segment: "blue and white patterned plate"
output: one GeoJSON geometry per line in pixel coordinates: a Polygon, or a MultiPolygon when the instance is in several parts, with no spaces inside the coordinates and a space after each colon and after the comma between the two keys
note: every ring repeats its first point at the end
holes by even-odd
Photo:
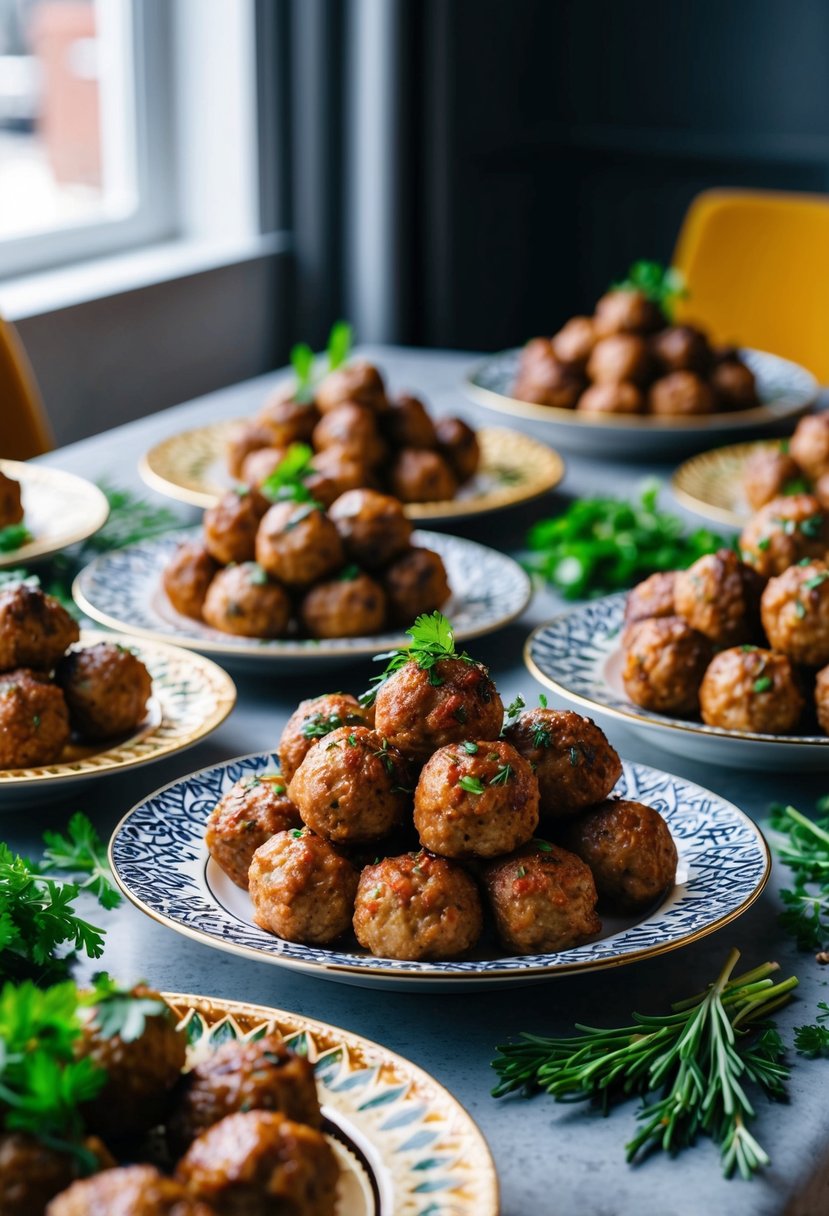
{"type": "Polygon", "coordinates": [[[585,945],[553,954],[504,957],[494,943],[462,961],[414,962],[375,958],[348,941],[338,950],[289,943],[260,929],[252,921],[249,897],[212,862],[203,841],[205,820],[218,800],[239,778],[279,767],[276,754],[264,753],[236,759],[201,771],[166,786],[132,809],[114,830],[109,852],[113,872],[124,893],[147,914],[176,930],[209,945],[261,961],[285,966],[322,978],[372,987],[392,985],[417,990],[484,987],[513,982],[523,983],[573,972],[616,966],[671,950],[713,932],[746,910],[763,889],[771,866],[767,847],[759,828],[733,805],[697,785],[643,765],[626,763],[616,793],[652,805],[665,817],[679,852],[676,886],[646,916],[606,918],[601,935],[585,945]]]}
{"type": "Polygon", "coordinates": [[[587,603],[536,628],[525,643],[524,659],[532,674],[567,703],[581,709],[586,708],[599,717],[621,720],[655,745],[674,754],[732,767],[803,771],[829,771],[829,736],[775,735],[728,730],[705,725],[700,721],[669,717],[635,706],[626,695],[622,679],[623,661],[621,639],[626,593],[619,593],[587,603]]]}
{"type": "MultiPolygon", "coordinates": [[[[349,661],[401,646],[409,642],[402,632],[343,639],[251,639],[224,633],[176,613],[161,587],[162,573],[179,543],[196,538],[200,532],[190,529],[171,533],[101,555],[81,571],[73,586],[73,597],[86,614],[104,625],[141,637],[167,641],[217,657],[229,663],[267,664],[270,670],[281,668],[294,673],[314,665],[349,661]]],[[[532,595],[531,581],[518,563],[504,554],[468,540],[439,533],[415,531],[412,542],[436,551],[444,561],[452,594],[442,610],[453,623],[456,639],[460,642],[495,631],[522,614],[532,595]]]]}

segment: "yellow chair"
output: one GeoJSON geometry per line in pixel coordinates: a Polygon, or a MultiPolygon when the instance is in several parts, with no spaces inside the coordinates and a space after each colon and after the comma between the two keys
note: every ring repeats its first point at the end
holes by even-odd
{"type": "Polygon", "coordinates": [[[0,458],[25,460],[50,450],[54,445],[51,432],[34,375],[22,344],[13,326],[0,319],[0,458]]]}
{"type": "Polygon", "coordinates": [[[690,296],[677,307],[677,319],[699,322],[709,330],[715,343],[734,343],[770,351],[793,360],[808,368],[824,386],[829,384],[829,197],[792,193],[717,189],[703,192],[694,199],[684,219],[672,262],[685,276],[690,296]]]}

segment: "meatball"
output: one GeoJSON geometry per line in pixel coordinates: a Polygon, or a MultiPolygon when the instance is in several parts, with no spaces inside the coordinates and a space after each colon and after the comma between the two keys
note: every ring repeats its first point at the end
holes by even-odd
{"type": "Polygon", "coordinates": [[[677,850],[666,822],[656,810],[639,802],[615,798],[594,807],[567,824],[563,836],[563,844],[589,866],[600,898],[622,912],[632,912],[649,905],[676,880],[677,850]]]}
{"type": "Polygon", "coordinates": [[[556,408],[573,409],[584,386],[583,377],[577,369],[560,361],[554,354],[551,343],[545,339],[537,339],[527,345],[522,355],[517,376],[512,391],[515,397],[521,400],[556,408]]]}
{"type": "Polygon", "coordinates": [[[509,857],[498,859],[487,866],[483,877],[484,885],[494,916],[498,936],[505,948],[518,954],[553,953],[581,944],[600,931],[601,923],[596,912],[597,896],[595,882],[588,866],[572,853],[542,840],[533,840],[509,857]]]}
{"type": "Polygon", "coordinates": [[[0,672],[19,667],[29,667],[45,670],[50,670],[72,643],[79,639],[80,633],[78,624],[57,599],[44,593],[40,588],[18,583],[0,591],[0,672]]]}
{"type": "Polygon", "coordinates": [[[325,1216],[336,1216],[339,1167],[334,1152],[320,1131],[293,1121],[278,1112],[256,1110],[230,1115],[205,1131],[191,1146],[176,1168],[176,1178],[192,1193],[207,1201],[220,1216],[325,1216]]]}
{"type": "Polygon", "coordinates": [[[587,365],[587,375],[593,382],[617,384],[624,381],[630,381],[640,385],[644,384],[650,375],[651,365],[646,342],[640,337],[627,333],[618,333],[603,338],[596,343],[587,365]]]}
{"type": "Polygon", "coordinates": [[[449,465],[460,483],[464,483],[474,476],[479,467],[481,456],[480,448],[475,431],[463,419],[452,417],[445,417],[437,420],[435,424],[439,451],[449,465]]]}
{"type": "Polygon", "coordinates": [[[251,453],[267,447],[279,446],[273,429],[261,422],[245,421],[232,429],[226,445],[227,465],[230,476],[241,479],[245,460],[251,453]]]}
{"type": "Polygon", "coordinates": [[[334,638],[368,636],[379,633],[382,629],[386,618],[386,596],[382,586],[367,574],[352,566],[343,571],[337,579],[319,583],[306,593],[299,606],[299,618],[304,629],[310,636],[320,638],[334,638]]]}
{"type": "Polygon", "coordinates": [[[333,693],[302,701],[285,726],[278,745],[280,764],[285,781],[289,782],[315,742],[341,727],[363,726],[368,724],[368,715],[353,696],[343,693],[333,693]]]}
{"type": "Polygon", "coordinates": [[[403,448],[398,451],[390,469],[390,481],[393,494],[403,502],[432,502],[452,499],[457,491],[457,481],[447,462],[439,452],[428,449],[403,448]]]}
{"type": "Polygon", "coordinates": [[[306,587],[334,572],[344,564],[344,551],[336,526],[318,506],[308,503],[278,502],[269,509],[261,522],[256,541],[256,560],[268,573],[289,587],[296,588],[306,587]]]}
{"type": "Polygon", "coordinates": [[[435,424],[421,400],[408,394],[401,394],[395,399],[391,400],[387,411],[382,417],[382,431],[392,447],[431,448],[436,447],[438,442],[435,424]]]}
{"type": "Polygon", "coordinates": [[[89,647],[70,651],[57,665],[55,679],[63,691],[73,728],[86,740],[105,740],[132,731],[143,721],[152,691],[152,679],[144,663],[129,649],[117,643],[101,642],[89,647]]]}
{"type": "Polygon", "coordinates": [[[829,667],[824,667],[817,674],[814,694],[814,698],[817,717],[820,727],[824,734],[829,734],[829,667]]]}
{"type": "Polygon", "coordinates": [[[256,534],[261,519],[268,507],[267,501],[256,491],[240,487],[224,495],[217,505],[205,511],[203,521],[205,547],[213,558],[222,565],[253,560],[256,534]]]}
{"type": "Polygon", "coordinates": [[[823,559],[829,548],[829,518],[814,495],[798,494],[774,499],[756,513],[742,531],[739,542],[742,559],[766,579],[781,573],[789,567],[804,559],[823,559]]]}
{"type": "Polygon", "coordinates": [[[694,373],[689,371],[676,371],[654,382],[650,389],[648,400],[650,409],[653,414],[663,416],[693,416],[711,413],[714,407],[714,399],[710,387],[694,373]]]}
{"type": "Polygon", "coordinates": [[[413,528],[397,499],[370,489],[358,489],[349,491],[338,498],[330,509],[329,516],[334,523],[341,538],[348,557],[362,566],[371,569],[382,566],[408,547],[413,528]]]}
{"type": "Polygon", "coordinates": [[[432,612],[442,607],[450,597],[451,593],[444,564],[439,554],[425,548],[413,547],[394,560],[383,573],[382,584],[386,593],[390,615],[394,624],[405,625],[411,623],[419,615],[432,612]]]}
{"type": "Polygon", "coordinates": [[[396,857],[387,857],[363,869],[357,891],[353,924],[358,941],[375,956],[406,960],[447,959],[458,957],[475,945],[482,931],[483,916],[480,898],[474,881],[460,865],[422,850],[396,857]]]}
{"type": "Polygon", "coordinates": [[[621,333],[646,333],[661,329],[664,324],[664,317],[659,307],[642,292],[634,289],[612,289],[601,298],[596,305],[593,326],[598,336],[621,333]]]}
{"type": "Polygon", "coordinates": [[[538,782],[540,797],[540,817],[551,819],[571,815],[606,798],[621,776],[622,766],[618,755],[602,731],[592,720],[572,711],[551,710],[546,707],[526,710],[504,733],[504,737],[529,762],[538,782]]]}
{"type": "Polygon", "coordinates": [[[41,1216],[48,1201],[71,1183],[76,1176],[77,1159],[72,1155],[48,1146],[33,1135],[19,1132],[0,1133],[0,1211],[5,1216],[41,1216]]]}
{"type": "Polygon", "coordinates": [[[688,325],[680,325],[666,328],[652,337],[650,345],[651,353],[663,374],[679,371],[690,371],[706,377],[711,367],[713,356],[707,338],[700,330],[688,325]]]}
{"type": "Polygon", "coordinates": [[[674,600],[674,591],[677,572],[673,571],[655,572],[640,583],[629,592],[626,599],[624,615],[625,625],[629,626],[642,620],[667,617],[676,615],[674,600]]]}
{"type": "Polygon", "coordinates": [[[179,545],[163,572],[162,581],[166,595],[175,610],[185,616],[199,621],[202,617],[202,609],[209,586],[219,567],[201,542],[193,541],[179,545]]]}
{"type": "Polygon", "coordinates": [[[283,447],[267,446],[249,453],[244,459],[241,470],[242,481],[249,487],[258,489],[267,478],[275,471],[285,458],[288,449],[283,447]]]}
{"type": "Polygon", "coordinates": [[[744,645],[723,651],[716,655],[708,667],[699,690],[700,707],[703,721],[710,726],[733,730],[772,734],[786,733],[795,728],[805,703],[797,684],[791,662],[786,656],[748,645],[744,645]]]}
{"type": "Polygon", "coordinates": [[[422,769],[415,793],[414,823],[422,845],[437,854],[454,858],[491,857],[511,851],[532,838],[539,821],[539,786],[529,762],[505,741],[467,740],[459,744],[448,745],[435,752],[422,769]]]}
{"type": "Polygon", "coordinates": [[[379,413],[385,409],[387,404],[383,379],[378,369],[370,363],[363,361],[352,361],[347,365],[329,373],[318,386],[316,393],[317,406],[323,414],[329,412],[344,402],[355,402],[366,406],[379,413]]]}
{"type": "Polygon", "coordinates": [[[326,502],[324,498],[320,497],[317,488],[317,478],[321,478],[336,491],[331,498],[331,502],[347,491],[372,484],[372,478],[364,459],[350,451],[339,446],[333,446],[314,454],[313,461],[314,473],[310,475],[306,482],[309,491],[321,502],[326,502]]]}
{"type": "MultiPolygon", "coordinates": [[[[829,472],[818,478],[814,485],[813,490],[814,495],[820,503],[822,508],[829,511],[829,472]]],[[[793,492],[789,486],[788,493],[793,492]]]]}
{"type": "Polygon", "coordinates": [[[213,628],[239,636],[269,638],[281,637],[287,632],[292,610],[291,601],[283,588],[270,580],[260,565],[250,562],[224,568],[216,575],[209,588],[202,610],[203,620],[213,628]]]}
{"type": "Polygon", "coordinates": [[[76,1182],[50,1202],[46,1210],[46,1216],[217,1216],[216,1210],[188,1192],[182,1184],[161,1174],[155,1167],[148,1165],[133,1165],[112,1169],[76,1182]]]}
{"type": "Polygon", "coordinates": [[[824,561],[814,561],[805,565],[792,566],[768,582],[762,595],[761,612],[763,627],[772,648],[788,656],[793,662],[809,666],[820,667],[829,662],[829,569],[824,561]]]}
{"type": "Polygon", "coordinates": [[[0,472],[0,527],[6,527],[22,522],[24,515],[20,483],[0,472]]]}
{"type": "Polygon", "coordinates": [[[381,838],[403,822],[406,811],[411,803],[408,768],[400,753],[380,734],[365,726],[345,727],[337,729],[311,747],[289,783],[289,796],[299,809],[302,819],[314,832],[336,843],[357,843],[381,838]]]}
{"type": "Polygon", "coordinates": [[[829,472],[829,412],[804,416],[799,421],[789,443],[789,453],[800,469],[808,477],[814,481],[818,480],[823,474],[829,472]]]}
{"type": "Polygon", "coordinates": [[[315,449],[322,450],[334,446],[371,466],[379,464],[386,457],[388,450],[378,431],[375,415],[368,407],[347,401],[325,414],[313,431],[313,445],[315,449]]]}
{"type": "Polygon", "coordinates": [[[582,368],[586,365],[597,338],[593,320],[584,316],[576,316],[569,319],[561,329],[551,339],[552,352],[560,362],[582,368]]]}
{"type": "Polygon", "coordinates": [[[754,570],[742,562],[732,549],[720,549],[716,553],[703,555],[687,569],[677,572],[674,587],[674,601],[677,615],[682,617],[696,630],[720,646],[728,646],[757,637],[759,622],[759,600],[763,582],[754,570]]]}
{"type": "Polygon", "coordinates": [[[711,642],[681,618],[674,616],[641,621],[628,631],[624,653],[623,682],[628,696],[638,706],[660,713],[694,714],[698,710],[700,682],[711,657],[711,642]]]}
{"type": "Polygon", "coordinates": [[[463,658],[448,658],[437,661],[428,671],[420,668],[415,660],[408,662],[380,685],[375,700],[375,728],[406,756],[422,763],[440,747],[468,739],[498,739],[503,723],[503,704],[485,666],[463,658]]]}
{"type": "Polygon", "coordinates": [[[752,408],[759,402],[754,375],[746,365],[737,360],[728,360],[719,363],[713,370],[710,377],[710,384],[717,407],[722,410],[735,410],[752,408]]]}
{"type": "Polygon", "coordinates": [[[268,429],[272,437],[270,446],[287,447],[296,442],[310,442],[313,431],[319,420],[319,412],[313,403],[296,401],[293,397],[286,397],[284,392],[277,391],[261,410],[257,421],[268,429]]]}
{"type": "Polygon", "coordinates": [[[205,827],[205,843],[213,859],[235,884],[244,889],[248,889],[248,872],[253,855],[260,846],[277,833],[301,827],[302,822],[297,809],[286,795],[287,783],[282,774],[257,774],[240,779],[223,796],[211,812],[205,827]]]}
{"type": "Polygon", "coordinates": [[[358,880],[357,870],[330,843],[307,829],[294,829],[273,836],[255,852],[249,870],[249,888],[253,909],[253,919],[262,929],[286,940],[315,945],[327,945],[350,929],[358,880]]]}
{"type": "Polygon", "coordinates": [[[25,768],[51,764],[58,760],[70,736],[69,713],[63,693],[46,675],[29,669],[21,668],[4,673],[0,678],[0,768],[25,768]]]}
{"type": "Polygon", "coordinates": [[[791,492],[793,487],[799,492],[806,492],[807,487],[799,467],[789,454],[778,448],[770,448],[761,447],[752,452],[745,464],[743,471],[743,490],[748,503],[753,510],[758,510],[773,499],[791,492]]]}
{"type": "Polygon", "coordinates": [[[619,414],[637,414],[643,412],[645,404],[642,394],[636,386],[630,382],[614,383],[608,382],[595,384],[588,388],[579,399],[577,409],[583,412],[598,414],[612,413],[619,414]]]}

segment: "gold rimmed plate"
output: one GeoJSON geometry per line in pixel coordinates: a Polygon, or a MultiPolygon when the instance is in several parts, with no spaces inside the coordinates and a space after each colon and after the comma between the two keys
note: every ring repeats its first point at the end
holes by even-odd
{"type": "MultiPolygon", "coordinates": [[[[528,501],[553,489],[564,477],[564,464],[558,453],[541,442],[519,432],[502,428],[483,428],[477,432],[482,455],[481,468],[474,478],[461,487],[455,500],[406,504],[406,514],[416,521],[437,521],[478,515],[528,501]]],[[[177,434],[157,444],[140,459],[139,470],[145,482],[159,493],[201,508],[212,507],[225,492],[236,484],[226,469],[226,446],[231,433],[240,420],[215,423],[177,434]]]]}
{"type": "Polygon", "coordinates": [[[32,539],[15,550],[0,553],[0,569],[23,565],[58,552],[70,545],[81,542],[99,530],[107,520],[109,507],[106,497],[98,487],[80,477],[48,466],[2,459],[0,463],[0,472],[20,483],[24,516],[23,523],[32,539]]]}
{"type": "Polygon", "coordinates": [[[746,466],[752,455],[759,451],[779,449],[782,440],[757,440],[756,441],[730,445],[701,453],[684,462],[674,473],[671,480],[672,491],[677,500],[688,510],[718,523],[741,529],[754,513],[745,496],[743,483],[746,466]]]}

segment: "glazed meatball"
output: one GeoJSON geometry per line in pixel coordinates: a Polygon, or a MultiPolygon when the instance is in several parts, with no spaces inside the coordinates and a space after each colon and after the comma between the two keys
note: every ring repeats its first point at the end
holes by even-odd
{"type": "Polygon", "coordinates": [[[284,588],[269,579],[263,568],[252,561],[222,569],[213,579],[204,602],[202,613],[205,623],[218,630],[240,636],[249,637],[274,638],[283,636],[287,631],[291,616],[291,602],[284,588]]]}
{"type": "Polygon", "coordinates": [[[504,733],[504,737],[530,764],[539,785],[541,818],[555,819],[573,814],[606,798],[621,776],[622,766],[618,754],[608,741],[604,733],[592,720],[572,711],[563,711],[540,708],[526,710],[504,733]]]}
{"type": "Polygon", "coordinates": [[[649,346],[662,374],[678,371],[690,371],[706,377],[711,367],[713,356],[707,338],[702,332],[689,325],[670,326],[654,335],[649,346]]]}
{"type": "Polygon", "coordinates": [[[789,453],[800,469],[806,476],[815,481],[829,471],[829,412],[805,416],[800,419],[789,443],[789,453]]]}
{"type": "Polygon", "coordinates": [[[677,851],[666,822],[656,810],[639,802],[614,797],[595,807],[566,824],[562,843],[589,866],[600,898],[622,912],[631,912],[648,906],[676,880],[677,851]]]}
{"type": "Polygon", "coordinates": [[[531,839],[539,821],[539,787],[530,763],[505,741],[466,741],[441,748],[433,754],[422,770],[415,792],[414,822],[422,845],[437,854],[454,858],[492,857],[511,851],[531,839]]]}
{"type": "Polygon", "coordinates": [[[829,518],[814,495],[798,494],[774,499],[755,514],[742,531],[739,542],[742,559],[766,579],[777,575],[803,559],[823,559],[829,548],[829,518]]]}
{"type": "Polygon", "coordinates": [[[69,712],[62,691],[46,675],[24,668],[5,672],[0,678],[0,768],[25,768],[51,764],[58,760],[70,736],[69,712]]]}
{"type": "Polygon", "coordinates": [[[447,462],[439,452],[428,449],[403,448],[398,451],[390,469],[390,481],[392,493],[403,502],[432,502],[452,499],[457,491],[457,481],[447,462]]]}
{"type": "Polygon", "coordinates": [[[219,567],[201,542],[193,541],[179,545],[163,572],[162,579],[164,590],[174,609],[182,615],[198,620],[202,619],[202,609],[209,586],[219,567]]]}
{"type": "Polygon", "coordinates": [[[587,366],[588,378],[597,383],[608,383],[617,384],[624,381],[629,381],[640,385],[646,382],[650,374],[651,366],[647,345],[643,338],[627,333],[616,333],[602,339],[596,343],[587,366]]]}
{"type": "Polygon", "coordinates": [[[829,667],[824,667],[817,673],[814,696],[817,718],[821,729],[825,734],[829,734],[829,667]]]}
{"type": "Polygon", "coordinates": [[[302,701],[285,726],[278,745],[280,764],[285,781],[289,782],[315,742],[341,727],[363,726],[368,724],[368,715],[353,696],[343,693],[333,693],[302,701]]]}
{"type": "Polygon", "coordinates": [[[352,566],[347,568],[336,579],[319,583],[306,593],[299,606],[299,619],[306,633],[315,638],[334,638],[368,636],[376,634],[382,630],[386,617],[386,595],[381,585],[365,573],[352,566]]]}
{"type": "Polygon", "coordinates": [[[601,923],[596,912],[597,896],[595,882],[588,866],[572,853],[543,840],[533,840],[509,857],[493,861],[484,871],[484,885],[494,916],[498,936],[505,948],[518,954],[553,953],[581,944],[600,931],[601,923]]]}
{"type": "Polygon", "coordinates": [[[22,522],[24,515],[24,511],[22,503],[20,483],[0,472],[0,527],[6,527],[22,522]]]}
{"type": "Polygon", "coordinates": [[[258,489],[279,466],[286,456],[288,449],[283,447],[270,446],[261,448],[249,453],[243,460],[241,472],[241,478],[244,483],[251,488],[258,489]]]}
{"type": "Polygon", "coordinates": [[[272,437],[270,446],[287,447],[296,442],[308,443],[319,420],[319,412],[314,404],[309,402],[299,402],[277,390],[273,397],[263,406],[256,420],[268,429],[272,437]]]}
{"type": "Polygon", "coordinates": [[[237,489],[226,493],[217,505],[205,511],[203,523],[205,547],[213,558],[221,565],[252,560],[255,552],[255,540],[260,521],[268,508],[268,502],[255,490],[237,489]]]}
{"type": "Polygon", "coordinates": [[[594,330],[600,336],[619,333],[646,333],[660,329],[664,324],[664,317],[659,307],[639,290],[616,289],[608,292],[597,302],[593,324],[594,330]]]}
{"type": "Polygon", "coordinates": [[[315,945],[327,945],[350,929],[358,880],[357,870],[330,843],[306,828],[276,834],[255,852],[249,871],[249,888],[253,909],[253,919],[262,929],[286,940],[315,945]]]}
{"type": "Polygon", "coordinates": [[[437,420],[435,424],[439,451],[451,468],[460,483],[464,483],[474,476],[479,467],[481,456],[480,448],[475,431],[460,418],[446,417],[437,420]]]}
{"type": "Polygon", "coordinates": [[[63,691],[73,728],[84,738],[90,740],[104,740],[133,731],[144,719],[148,703],[152,694],[152,679],[144,663],[129,649],[117,643],[101,642],[92,646],[70,651],[56,666],[55,680],[63,691]]]}
{"type": "Polygon", "coordinates": [[[653,414],[663,416],[693,416],[711,413],[714,407],[714,399],[710,387],[694,373],[689,371],[678,371],[670,374],[654,382],[650,389],[648,400],[650,409],[653,414]]]}
{"type": "Polygon", "coordinates": [[[350,490],[338,498],[328,513],[337,528],[348,558],[371,570],[384,565],[408,547],[413,528],[397,499],[370,489],[350,490]]]}
{"type": "Polygon", "coordinates": [[[768,582],[762,595],[761,612],[763,627],[772,648],[786,655],[795,663],[822,668],[829,660],[829,569],[824,561],[814,561],[807,564],[793,566],[768,582]]]}
{"type": "Polygon", "coordinates": [[[804,705],[804,700],[798,687],[790,660],[786,656],[748,645],[744,645],[719,652],[710,663],[701,684],[699,695],[702,718],[707,725],[732,730],[781,735],[795,728],[804,705]]]}
{"type": "Polygon", "coordinates": [[[344,402],[353,402],[365,405],[376,412],[382,412],[387,404],[383,379],[378,369],[370,363],[363,361],[354,361],[326,375],[316,391],[316,400],[319,410],[324,414],[334,409],[344,402]]]}
{"type": "Polygon", "coordinates": [[[344,564],[344,551],[336,526],[318,506],[308,503],[279,502],[273,505],[262,519],[256,539],[256,560],[269,574],[292,589],[305,587],[331,574],[344,564]]]}
{"type": "Polygon", "coordinates": [[[279,446],[273,429],[261,422],[253,421],[246,421],[234,427],[231,431],[226,445],[227,465],[230,476],[242,479],[245,460],[251,453],[269,447],[279,446]]]}
{"type": "Polygon", "coordinates": [[[407,394],[402,394],[390,401],[388,409],[382,417],[382,430],[391,447],[432,448],[438,445],[437,434],[435,425],[422,401],[415,397],[407,394]]]}
{"type": "Polygon", "coordinates": [[[821,505],[825,510],[829,510],[829,474],[824,474],[815,482],[813,490],[814,496],[818,499],[821,505]]]}
{"type": "Polygon", "coordinates": [[[674,600],[674,591],[677,572],[673,571],[655,572],[640,583],[629,592],[626,599],[624,615],[625,625],[629,626],[642,620],[667,617],[676,615],[674,600]]]}
{"type": "Polygon", "coordinates": [[[660,713],[694,714],[698,708],[700,683],[711,657],[711,642],[681,618],[674,616],[641,621],[630,629],[625,639],[623,681],[627,694],[636,705],[660,713]]]}
{"type": "Polygon", "coordinates": [[[735,410],[746,409],[756,406],[759,402],[754,375],[746,365],[737,360],[728,360],[719,363],[711,372],[710,384],[717,407],[722,410],[735,410]]]}
{"type": "Polygon", "coordinates": [[[48,1205],[45,1216],[218,1216],[216,1210],[197,1197],[190,1194],[182,1184],[161,1174],[155,1167],[148,1165],[133,1165],[112,1169],[74,1183],[48,1205]]]}
{"type": "Polygon", "coordinates": [[[49,1147],[33,1135],[19,1132],[0,1133],[0,1211],[5,1216],[41,1216],[48,1201],[70,1184],[76,1176],[77,1159],[71,1154],[49,1147]]]}
{"type": "Polygon", "coordinates": [[[313,466],[315,473],[310,475],[306,483],[308,489],[321,501],[325,501],[318,496],[315,486],[315,478],[320,477],[333,486],[336,491],[331,502],[347,491],[372,484],[372,477],[363,458],[346,449],[338,446],[333,446],[313,455],[313,466]]]}
{"type": "Polygon", "coordinates": [[[382,584],[386,593],[390,615],[393,622],[400,625],[405,625],[415,620],[418,615],[432,612],[442,607],[450,597],[451,593],[444,564],[439,554],[425,548],[413,547],[394,560],[383,573],[382,584]]]}
{"type": "Polygon", "coordinates": [[[380,957],[413,960],[457,958],[474,946],[482,931],[483,913],[477,888],[473,880],[460,865],[422,850],[396,857],[387,857],[363,869],[357,891],[353,924],[358,941],[373,954],[380,957]]]}
{"type": "Polygon", "coordinates": [[[745,464],[743,472],[743,488],[747,502],[753,510],[758,510],[772,500],[791,492],[793,487],[799,492],[805,492],[807,487],[799,467],[789,454],[776,447],[771,449],[762,447],[752,452],[745,464]]]}
{"type": "Polygon", "coordinates": [[[415,660],[408,662],[380,685],[375,700],[375,723],[377,731],[406,756],[422,763],[440,747],[467,739],[498,739],[503,723],[503,705],[488,671],[483,665],[460,658],[448,658],[439,661],[428,671],[421,669],[415,660]]]}
{"type": "Polygon", "coordinates": [[[594,384],[583,393],[579,399],[577,409],[583,412],[598,414],[612,413],[617,414],[637,414],[643,412],[645,404],[642,392],[631,382],[614,383],[608,382],[594,384]]]}
{"type": "Polygon", "coordinates": [[[357,843],[381,838],[403,822],[411,797],[407,790],[410,783],[408,768],[400,753],[380,734],[365,726],[337,728],[311,747],[289,783],[289,796],[299,809],[302,819],[314,832],[336,843],[357,843]]]}
{"type": "Polygon", "coordinates": [[[521,400],[544,405],[554,408],[573,409],[584,386],[584,379],[577,369],[560,361],[555,355],[551,343],[546,339],[537,339],[527,345],[522,354],[516,379],[512,391],[515,397],[521,400]]]}
{"type": "Polygon", "coordinates": [[[379,433],[375,415],[368,407],[351,402],[346,402],[325,414],[313,431],[313,447],[319,451],[334,446],[373,467],[385,459],[388,450],[379,433]]]}
{"type": "Polygon", "coordinates": [[[248,889],[248,872],[253,855],[257,849],[275,834],[303,826],[298,811],[286,794],[287,782],[281,774],[258,774],[240,779],[223,796],[209,815],[205,829],[205,843],[213,859],[235,884],[243,889],[248,889]]]}
{"type": "Polygon", "coordinates": [[[207,1201],[220,1216],[330,1216],[336,1216],[339,1167],[334,1153],[321,1131],[290,1120],[280,1113],[256,1110],[231,1115],[205,1131],[191,1146],[176,1168],[176,1178],[192,1193],[207,1201]]]}
{"type": "Polygon", "coordinates": [[[569,319],[561,329],[550,339],[554,356],[563,363],[582,368],[586,365],[596,341],[597,335],[592,318],[583,316],[576,316],[569,319]]]}
{"type": "Polygon", "coordinates": [[[692,627],[720,646],[729,646],[756,638],[759,622],[758,615],[762,581],[754,570],[741,562],[734,550],[722,549],[715,553],[702,556],[686,570],[677,572],[674,587],[674,601],[677,615],[682,616],[692,627]]]}
{"type": "Polygon", "coordinates": [[[0,672],[19,667],[29,667],[45,670],[50,670],[71,644],[78,640],[80,633],[78,623],[54,597],[46,594],[39,588],[19,582],[0,592],[0,672]]]}

